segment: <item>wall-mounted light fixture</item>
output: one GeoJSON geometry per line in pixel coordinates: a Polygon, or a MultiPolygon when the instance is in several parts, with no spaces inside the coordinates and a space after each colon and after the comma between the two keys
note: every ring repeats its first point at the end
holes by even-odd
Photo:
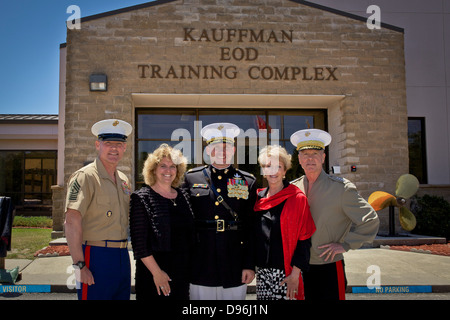
{"type": "Polygon", "coordinates": [[[107,76],[104,74],[91,74],[89,79],[90,87],[90,91],[107,91],[107,76]]]}
{"type": "Polygon", "coordinates": [[[331,169],[332,169],[332,173],[337,174],[341,174],[341,170],[340,166],[332,166],[331,169]]]}

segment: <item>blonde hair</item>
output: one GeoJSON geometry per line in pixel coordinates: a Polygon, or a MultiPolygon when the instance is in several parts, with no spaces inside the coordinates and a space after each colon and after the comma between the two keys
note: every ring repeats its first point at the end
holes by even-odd
{"type": "Polygon", "coordinates": [[[286,149],[278,145],[267,145],[267,146],[263,148],[260,152],[258,157],[258,161],[261,167],[265,167],[268,163],[270,161],[270,157],[274,156],[278,156],[281,164],[282,162],[286,171],[290,169],[292,165],[291,164],[291,160],[292,156],[286,151],[286,149]]]}
{"type": "Polygon", "coordinates": [[[183,181],[184,174],[186,170],[187,163],[187,159],[183,155],[181,151],[173,148],[167,144],[163,143],[154,152],[149,154],[144,164],[143,171],[144,182],[150,186],[154,185],[156,182],[156,168],[163,158],[167,158],[173,161],[177,169],[177,173],[175,178],[172,183],[172,187],[177,187],[181,185],[183,181]]]}

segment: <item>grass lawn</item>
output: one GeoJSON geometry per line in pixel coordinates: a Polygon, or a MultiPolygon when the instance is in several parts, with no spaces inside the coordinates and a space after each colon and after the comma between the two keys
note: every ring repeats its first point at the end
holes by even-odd
{"type": "Polygon", "coordinates": [[[52,228],[25,228],[15,227],[12,229],[11,250],[12,251],[8,251],[7,254],[6,259],[35,259],[34,254],[37,251],[43,248],[48,246],[51,240],[51,236],[52,228]]]}

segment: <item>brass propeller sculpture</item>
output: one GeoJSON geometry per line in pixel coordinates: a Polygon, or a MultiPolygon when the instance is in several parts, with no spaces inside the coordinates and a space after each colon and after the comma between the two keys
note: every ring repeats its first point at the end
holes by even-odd
{"type": "Polygon", "coordinates": [[[401,225],[404,230],[409,231],[413,230],[416,225],[416,219],[413,213],[405,207],[406,200],[413,196],[418,191],[419,185],[419,180],[413,175],[409,174],[405,174],[400,176],[396,184],[395,196],[383,191],[374,191],[369,197],[368,201],[375,210],[378,211],[383,209],[389,206],[389,235],[395,235],[395,228],[394,211],[395,207],[399,207],[400,212],[399,215],[399,220],[401,225]]]}

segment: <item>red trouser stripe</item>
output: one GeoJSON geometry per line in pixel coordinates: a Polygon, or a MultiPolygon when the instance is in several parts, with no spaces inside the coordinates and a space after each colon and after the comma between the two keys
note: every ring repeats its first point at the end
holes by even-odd
{"type": "Polygon", "coordinates": [[[345,278],[344,271],[343,267],[342,260],[336,262],[337,276],[338,284],[339,296],[339,300],[345,300],[345,278]]]}
{"type": "MultiPolygon", "coordinates": [[[[89,268],[90,260],[90,252],[91,246],[86,246],[85,249],[85,254],[84,252],[85,260],[85,265],[88,269],[89,268]]],[[[87,300],[88,286],[87,284],[83,283],[82,288],[82,300],[87,300]]]]}

